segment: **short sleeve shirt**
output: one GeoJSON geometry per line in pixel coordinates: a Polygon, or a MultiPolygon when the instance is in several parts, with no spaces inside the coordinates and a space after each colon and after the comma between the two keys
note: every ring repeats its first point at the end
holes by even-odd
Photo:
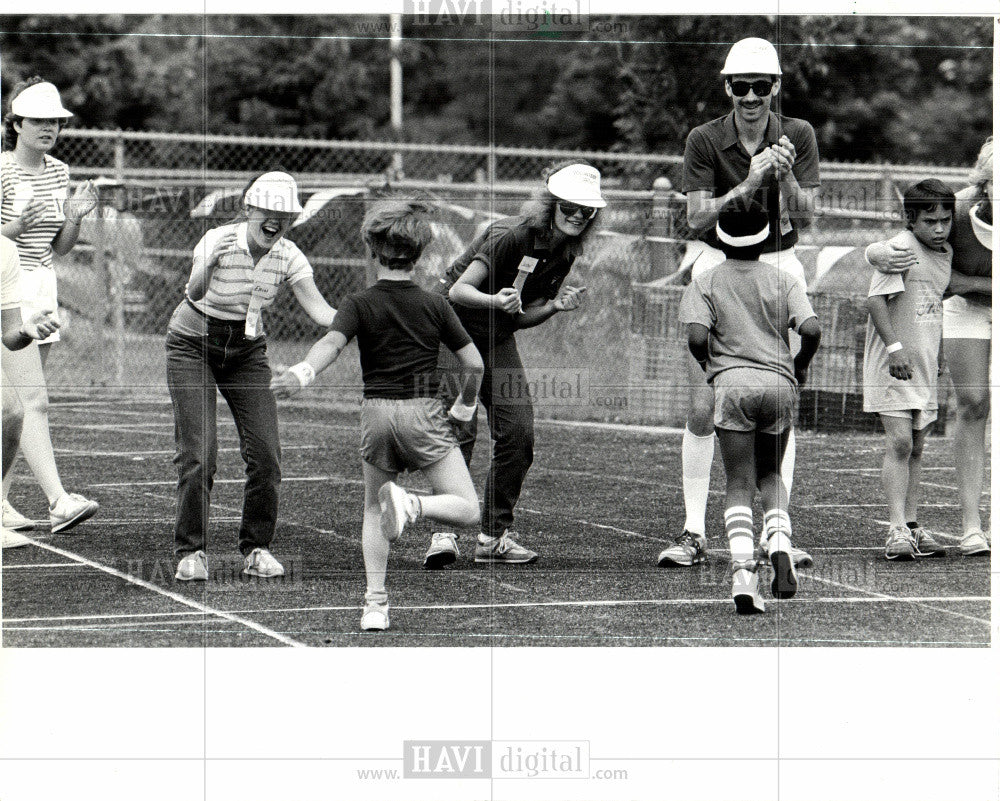
{"type": "Polygon", "coordinates": [[[17,248],[11,240],[4,236],[0,236],[0,266],[2,266],[2,277],[0,277],[0,308],[6,310],[20,306],[21,300],[20,282],[21,270],[17,248]]]}
{"type": "Polygon", "coordinates": [[[380,280],[372,287],[347,297],[340,306],[330,330],[341,332],[348,340],[357,337],[363,376],[365,398],[403,399],[436,396],[439,382],[437,366],[440,344],[457,352],[472,341],[449,302],[442,295],[426,291],[410,281],[394,281],[380,280]]]}
{"type": "Polygon", "coordinates": [[[866,340],[863,369],[864,381],[864,410],[869,412],[937,409],[937,375],[943,316],[942,298],[950,280],[952,249],[947,243],[943,252],[931,250],[920,243],[911,231],[905,231],[889,240],[893,244],[911,249],[917,256],[917,262],[905,275],[874,272],[867,296],[885,295],[893,328],[899,340],[913,355],[913,376],[907,380],[894,379],[889,372],[886,346],[869,318],[866,328],[866,340]]]}
{"type": "MultiPolygon", "coordinates": [[[[251,295],[254,291],[255,266],[250,253],[247,237],[247,222],[228,224],[208,231],[194,249],[194,257],[208,258],[219,239],[235,228],[237,235],[237,247],[233,252],[223,255],[213,273],[203,298],[192,303],[200,310],[209,316],[227,320],[241,320],[246,318],[251,295]]],[[[260,259],[262,283],[257,291],[261,298],[261,309],[272,305],[284,280],[293,285],[312,277],[314,271],[305,256],[293,242],[282,238],[260,259]]]]}
{"type": "MultiPolygon", "coordinates": [[[[953,248],[953,256],[952,269],[969,276],[992,276],[993,253],[980,242],[973,231],[971,217],[982,198],[978,194],[977,188],[973,186],[959,191],[956,195],[955,212],[949,241],[953,248]]],[[[970,293],[964,296],[967,300],[987,307],[991,306],[991,296],[978,293],[970,293]]]]}
{"type": "Polygon", "coordinates": [[[51,244],[65,223],[64,204],[68,196],[69,170],[65,163],[45,153],[43,170],[36,175],[23,169],[17,161],[12,151],[3,151],[0,155],[0,224],[6,224],[18,218],[29,200],[41,201],[46,206],[43,220],[25,231],[14,240],[20,254],[22,269],[28,271],[40,268],[52,268],[53,254],[51,244]]]}
{"type": "MultiPolygon", "coordinates": [[[[685,194],[706,189],[716,198],[722,197],[746,179],[752,157],[740,143],[735,124],[735,111],[725,116],[694,128],[688,136],[684,152],[682,190],[685,194]]],[[[789,137],[797,153],[792,171],[801,188],[812,188],[820,186],[818,149],[814,130],[807,121],[770,113],[766,132],[757,153],[778,142],[783,134],[789,137]]],[[[772,252],[789,248],[797,242],[798,236],[792,221],[788,220],[783,231],[779,182],[773,174],[762,185],[754,197],[767,210],[773,235],[764,247],[764,252],[772,252]]],[[[713,247],[719,248],[714,227],[700,235],[700,239],[713,247]]]]}
{"type": "MultiPolygon", "coordinates": [[[[520,216],[498,220],[481,233],[447,271],[443,285],[450,288],[474,260],[482,261],[488,269],[488,275],[477,289],[488,294],[494,294],[504,288],[513,286],[518,273],[518,268],[524,259],[534,260],[534,269],[527,277],[521,295],[523,306],[539,299],[555,299],[576,257],[567,251],[566,243],[553,247],[549,244],[546,232],[532,226],[530,216],[520,216]]],[[[491,339],[498,342],[510,337],[516,330],[515,317],[500,310],[473,308],[455,305],[459,318],[475,339],[491,339]]]]}
{"type": "Polygon", "coordinates": [[[801,282],[771,265],[760,262],[728,260],[694,278],[682,297],[679,318],[682,323],[698,323],[710,329],[707,374],[709,382],[725,370],[742,367],[764,369],[779,373],[794,382],[794,367],[789,345],[788,329],[799,330],[805,320],[816,316],[801,282]]]}

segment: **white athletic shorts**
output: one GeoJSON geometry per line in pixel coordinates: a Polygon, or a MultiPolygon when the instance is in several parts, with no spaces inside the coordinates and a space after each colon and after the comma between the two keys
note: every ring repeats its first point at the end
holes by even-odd
{"type": "MultiPolygon", "coordinates": [[[[26,321],[31,315],[39,311],[47,310],[53,313],[53,317],[58,321],[57,282],[55,270],[47,267],[40,267],[30,270],[21,270],[21,301],[20,305],[22,320],[26,321]]],[[[60,336],[57,330],[46,339],[39,341],[39,345],[59,341],[60,336]]]]}
{"type": "Polygon", "coordinates": [[[895,418],[908,419],[912,420],[912,429],[916,431],[923,430],[937,419],[938,415],[937,409],[921,410],[893,410],[887,411],[883,410],[876,412],[880,415],[895,418]]]}
{"type": "MultiPolygon", "coordinates": [[[[806,283],[804,268],[797,256],[794,246],[782,251],[761,254],[760,261],[773,265],[800,280],[804,287],[806,283]]],[[[700,245],[701,250],[692,266],[692,279],[725,261],[725,253],[702,242],[690,243],[694,246],[700,245]]]]}
{"type": "Polygon", "coordinates": [[[991,325],[992,311],[990,307],[983,304],[969,301],[963,297],[955,295],[943,301],[943,335],[945,339],[991,339],[991,325]]]}

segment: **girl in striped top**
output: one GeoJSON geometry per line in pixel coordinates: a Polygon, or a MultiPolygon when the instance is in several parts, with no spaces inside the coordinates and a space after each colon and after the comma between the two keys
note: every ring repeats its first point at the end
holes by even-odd
{"type": "Polygon", "coordinates": [[[277,521],[280,462],[276,401],[269,387],[271,376],[260,310],[274,302],[280,285],[287,282],[301,307],[318,326],[330,327],[335,314],[317,289],[309,262],[295,244],[283,238],[301,210],[295,180],[284,172],[268,172],[251,181],[243,196],[245,215],[234,222],[209,230],[194,249],[192,270],[183,299],[171,318],[166,339],[168,384],[174,409],[177,452],[174,460],[179,472],[177,521],[175,526],[176,580],[207,580],[206,540],[209,500],[217,462],[216,389],[225,397],[236,423],[242,457],[248,466],[238,547],[245,559],[244,573],[262,577],[282,576],[285,569],[269,552],[277,521]]]}
{"type": "MultiPolygon", "coordinates": [[[[38,312],[49,312],[58,321],[56,281],[52,254],[66,255],[76,243],[82,218],[96,206],[98,196],[89,181],[79,186],[71,197],[68,193],[69,173],[67,165],[48,154],[56,143],[62,123],[73,114],[65,109],[55,86],[35,76],[13,87],[8,115],[4,118],[2,150],[0,157],[0,233],[16,242],[22,269],[21,286],[22,310],[27,318],[38,312]]],[[[17,352],[3,350],[4,368],[25,407],[21,447],[27,461],[48,500],[51,529],[55,533],[64,532],[95,514],[99,504],[64,489],[54,459],[47,413],[48,401],[44,371],[51,343],[60,339],[58,332],[17,352]]],[[[3,484],[3,517],[5,527],[22,529],[33,528],[33,522],[17,512],[6,500],[12,473],[8,472],[3,484]]]]}

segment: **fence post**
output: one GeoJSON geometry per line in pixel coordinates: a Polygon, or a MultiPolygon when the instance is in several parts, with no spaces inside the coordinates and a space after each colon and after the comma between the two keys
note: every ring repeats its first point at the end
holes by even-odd
{"type": "Polygon", "coordinates": [[[125,142],[121,129],[118,129],[117,134],[114,140],[114,178],[119,181],[124,181],[125,159],[125,142]]]}
{"type": "MultiPolygon", "coordinates": [[[[110,210],[112,224],[118,220],[118,210],[115,203],[108,204],[108,192],[99,192],[99,204],[97,210],[97,239],[95,253],[101,253],[102,266],[106,276],[113,341],[112,345],[115,382],[117,386],[121,386],[124,380],[126,347],[125,312],[125,278],[122,264],[115,264],[122,258],[120,242],[112,246],[108,241],[108,235],[121,235],[120,226],[108,225],[108,214],[110,210]]],[[[125,141],[120,128],[114,140],[114,179],[124,182],[125,156],[125,141]]],[[[126,199],[129,195],[128,188],[124,187],[126,199]]],[[[125,208],[131,208],[131,203],[127,200],[125,208]]]]}

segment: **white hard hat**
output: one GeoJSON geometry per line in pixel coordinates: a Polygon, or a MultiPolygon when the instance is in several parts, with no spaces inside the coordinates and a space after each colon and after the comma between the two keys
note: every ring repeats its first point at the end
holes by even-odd
{"type": "Polygon", "coordinates": [[[601,195],[600,182],[600,172],[594,167],[583,164],[572,164],[561,169],[549,176],[546,184],[549,192],[558,198],[594,208],[604,208],[607,204],[601,195]]]}
{"type": "Polygon", "coordinates": [[[781,76],[781,71],[776,50],[771,43],[761,38],[752,37],[743,39],[734,44],[729,52],[721,74],[726,75],[753,74],[774,75],[781,76]]]}
{"type": "Polygon", "coordinates": [[[68,118],[74,115],[62,106],[58,90],[52,83],[43,82],[29,86],[19,93],[11,102],[11,113],[19,117],[38,119],[68,118]]]}
{"type": "Polygon", "coordinates": [[[986,248],[992,251],[992,225],[986,222],[977,215],[978,205],[972,207],[969,211],[972,228],[975,235],[979,242],[986,248]]]}
{"type": "Polygon", "coordinates": [[[278,171],[273,171],[264,174],[257,178],[246,192],[244,196],[244,203],[249,206],[271,211],[290,213],[300,213],[303,209],[299,202],[296,181],[286,173],[278,171]]]}

